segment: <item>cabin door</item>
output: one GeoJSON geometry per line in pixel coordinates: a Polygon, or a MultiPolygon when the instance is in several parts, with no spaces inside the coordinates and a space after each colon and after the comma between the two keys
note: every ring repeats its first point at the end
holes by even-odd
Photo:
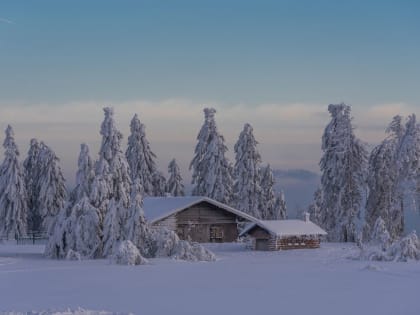
{"type": "Polygon", "coordinates": [[[268,249],[268,240],[266,239],[256,239],[256,250],[267,251],[268,249]]]}

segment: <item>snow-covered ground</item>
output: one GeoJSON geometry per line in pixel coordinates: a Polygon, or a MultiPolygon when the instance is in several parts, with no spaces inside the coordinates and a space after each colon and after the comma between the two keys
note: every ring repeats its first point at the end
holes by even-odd
{"type": "Polygon", "coordinates": [[[12,311],[21,312],[52,309],[59,310],[72,309],[105,310],[111,312],[142,314],[242,314],[302,314],[343,315],[347,314],[420,315],[420,263],[366,262],[346,259],[356,249],[349,244],[323,244],[319,250],[298,250],[275,252],[257,252],[245,250],[242,244],[230,244],[206,245],[219,256],[216,262],[193,263],[166,259],[151,259],[149,265],[133,266],[111,265],[108,260],[74,261],[56,261],[42,257],[43,246],[0,244],[0,312],[12,311]]]}

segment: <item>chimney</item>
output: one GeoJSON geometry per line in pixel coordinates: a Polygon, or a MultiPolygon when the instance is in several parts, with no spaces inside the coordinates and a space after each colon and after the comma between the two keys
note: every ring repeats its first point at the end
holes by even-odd
{"type": "Polygon", "coordinates": [[[303,215],[305,223],[306,222],[310,222],[310,213],[308,212],[304,212],[303,215]]]}

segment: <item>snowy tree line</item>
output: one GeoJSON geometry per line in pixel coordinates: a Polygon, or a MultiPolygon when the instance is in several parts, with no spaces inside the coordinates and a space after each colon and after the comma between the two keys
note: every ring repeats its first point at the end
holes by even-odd
{"type": "MultiPolygon", "coordinates": [[[[90,205],[101,211],[98,219],[106,221],[105,239],[115,234],[108,229],[115,229],[114,223],[117,219],[111,216],[112,212],[105,211],[111,202],[113,209],[128,208],[130,202],[129,193],[132,183],[137,183],[136,189],[141,196],[185,196],[185,190],[180,170],[175,158],[168,165],[168,180],[158,169],[155,155],[146,136],[145,126],[135,114],[131,121],[127,147],[124,153],[121,148],[122,134],[116,129],[111,108],[107,108],[101,128],[102,142],[98,160],[92,161],[87,144],[82,144],[78,163],[79,167],[76,177],[76,186],[69,195],[66,190],[64,178],[59,164],[59,160],[52,149],[41,141],[32,138],[26,159],[20,165],[18,148],[15,143],[12,127],[8,126],[4,143],[5,158],[1,166],[0,183],[0,236],[9,238],[22,237],[28,232],[44,231],[51,234],[60,210],[66,208],[68,215],[73,207],[81,207],[85,210],[90,208],[85,197],[90,198],[90,205]],[[100,217],[109,212],[109,216],[100,217]]],[[[275,182],[270,165],[262,165],[261,157],[257,149],[258,142],[254,138],[252,126],[246,123],[234,147],[235,155],[234,166],[226,157],[227,148],[224,138],[218,131],[215,120],[216,111],[212,108],[204,108],[204,123],[197,137],[197,143],[190,166],[192,173],[193,195],[206,196],[227,204],[261,219],[286,219],[286,206],[283,192],[277,196],[273,189],[275,182]]],[[[90,212],[89,219],[95,220],[90,212]]]]}
{"type": "Polygon", "coordinates": [[[322,139],[322,147],[323,155],[320,161],[320,166],[322,174],[320,188],[314,193],[314,201],[309,208],[313,220],[327,230],[329,241],[348,241],[369,242],[376,237],[375,227],[382,226],[389,238],[390,242],[396,241],[403,236],[404,228],[404,212],[411,210],[419,210],[420,186],[420,125],[416,121],[416,117],[413,113],[405,120],[400,116],[395,116],[386,130],[387,137],[368,154],[367,145],[361,141],[355,136],[352,124],[351,107],[342,103],[329,105],[328,110],[331,116],[331,120],[326,127],[322,139]]]}
{"type": "Polygon", "coordinates": [[[204,123],[199,132],[193,158],[190,164],[190,170],[192,170],[193,195],[210,197],[218,201],[232,206],[248,214],[260,219],[275,220],[286,218],[286,206],[283,192],[277,196],[274,191],[275,180],[270,165],[264,166],[257,148],[258,143],[254,137],[252,125],[246,123],[234,147],[235,157],[235,162],[233,166],[226,156],[227,149],[224,138],[218,131],[215,119],[216,110],[212,108],[204,108],[204,123]]]}
{"type": "MultiPolygon", "coordinates": [[[[0,215],[1,236],[9,238],[18,238],[26,235],[27,231],[45,231],[49,238],[45,251],[48,256],[57,258],[74,257],[86,257],[91,258],[110,257],[119,251],[124,253],[136,247],[139,257],[154,257],[161,254],[192,259],[212,259],[212,255],[198,245],[192,245],[179,239],[174,232],[150,228],[143,215],[142,200],[144,196],[185,195],[180,169],[174,158],[168,165],[168,181],[157,168],[156,158],[146,137],[145,128],[136,114],[130,124],[131,130],[126,151],[122,150],[123,137],[116,127],[112,108],[104,108],[104,118],[100,130],[102,141],[97,160],[92,159],[87,144],[81,144],[75,186],[69,194],[66,190],[64,178],[56,155],[46,144],[35,139],[31,140],[27,158],[20,164],[19,153],[13,137],[13,129],[8,126],[4,143],[5,159],[1,166],[0,183],[0,215]]],[[[286,209],[283,195],[276,197],[273,190],[274,180],[270,166],[261,166],[261,160],[256,148],[257,143],[253,137],[251,126],[247,123],[235,147],[237,161],[234,168],[225,156],[227,150],[223,137],[218,132],[214,118],[215,110],[205,108],[205,124],[200,131],[194,158],[192,162],[194,190],[192,194],[207,196],[234,206],[259,218],[272,219],[285,218],[286,209]],[[244,204],[245,194],[250,194],[246,200],[256,199],[255,207],[244,204]],[[246,179],[247,167],[253,169],[252,178],[246,179]],[[246,190],[255,187],[254,191],[246,190]]],[[[140,262],[145,259],[133,259],[140,262]]]]}
{"type": "MultiPolygon", "coordinates": [[[[158,169],[155,155],[146,136],[145,126],[135,114],[131,122],[127,148],[123,152],[122,145],[123,137],[116,127],[112,108],[105,108],[100,133],[103,138],[97,161],[91,158],[87,144],[81,144],[75,187],[68,195],[57,155],[44,143],[32,138],[26,159],[20,165],[19,154],[12,128],[8,125],[4,142],[5,156],[0,169],[0,235],[12,238],[22,236],[28,231],[45,230],[55,241],[48,249],[52,256],[62,257],[72,250],[89,257],[109,256],[122,241],[129,240],[148,258],[157,250],[158,236],[150,231],[142,213],[142,200],[144,196],[184,196],[185,191],[179,167],[174,158],[168,165],[168,180],[158,169]]],[[[322,174],[320,188],[315,192],[313,204],[309,208],[313,220],[327,230],[329,241],[349,241],[368,240],[372,238],[372,230],[378,220],[382,220],[392,240],[400,239],[404,230],[404,212],[413,207],[417,208],[420,200],[419,158],[420,150],[420,128],[414,113],[405,120],[400,116],[395,116],[386,131],[387,137],[369,153],[365,144],[355,136],[350,106],[342,103],[327,106],[331,119],[324,131],[322,142],[323,155],[320,162],[322,174]]],[[[269,164],[263,165],[252,126],[246,123],[234,147],[235,162],[231,163],[226,156],[227,147],[223,136],[219,133],[215,119],[216,111],[212,108],[204,108],[204,122],[198,134],[193,158],[189,167],[192,172],[193,195],[206,196],[227,204],[260,219],[286,219],[286,205],[283,193],[275,194],[273,172],[269,164]]]]}

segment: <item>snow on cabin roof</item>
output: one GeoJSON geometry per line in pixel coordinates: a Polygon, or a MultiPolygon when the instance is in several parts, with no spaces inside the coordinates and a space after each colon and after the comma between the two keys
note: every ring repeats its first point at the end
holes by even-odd
{"type": "Polygon", "coordinates": [[[143,208],[146,220],[152,223],[159,221],[171,215],[186,209],[192,206],[201,202],[207,202],[211,204],[241,217],[252,222],[256,222],[257,219],[245,213],[219,202],[207,197],[193,196],[189,196],[187,197],[145,197],[143,201],[143,208]]]}
{"type": "Polygon", "coordinates": [[[251,223],[241,232],[240,236],[244,235],[249,231],[256,226],[258,226],[263,229],[274,235],[279,236],[290,236],[313,235],[328,235],[325,231],[317,225],[310,221],[296,220],[257,220],[257,222],[251,223]]]}

